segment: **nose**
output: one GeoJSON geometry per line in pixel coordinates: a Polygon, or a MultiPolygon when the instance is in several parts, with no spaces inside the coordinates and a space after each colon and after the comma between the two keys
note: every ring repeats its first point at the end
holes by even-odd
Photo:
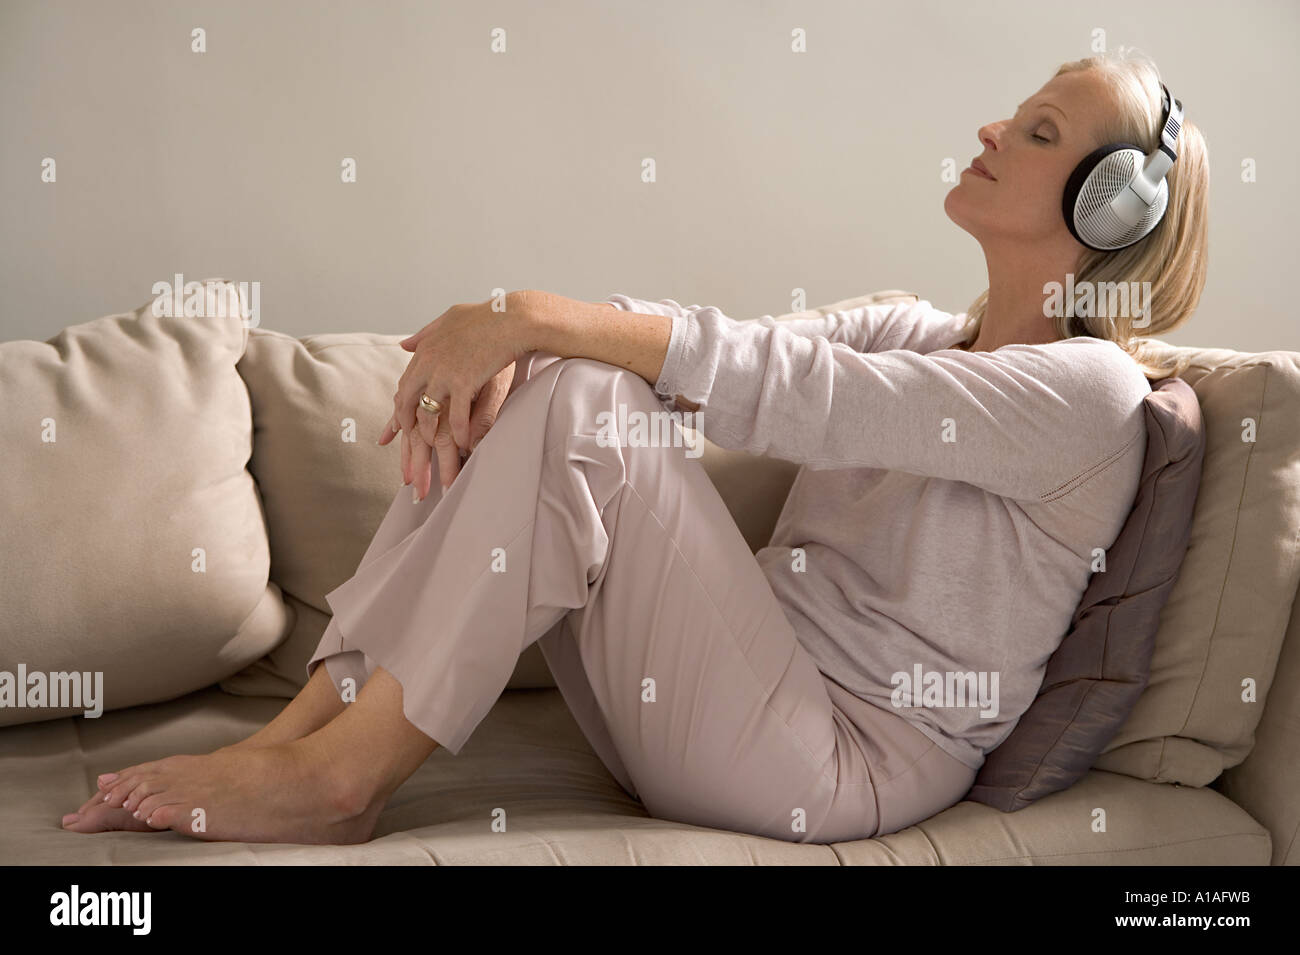
{"type": "Polygon", "coordinates": [[[977,134],[980,141],[985,147],[995,151],[999,148],[997,144],[1001,134],[1004,123],[1002,120],[984,125],[978,130],[977,134]]]}

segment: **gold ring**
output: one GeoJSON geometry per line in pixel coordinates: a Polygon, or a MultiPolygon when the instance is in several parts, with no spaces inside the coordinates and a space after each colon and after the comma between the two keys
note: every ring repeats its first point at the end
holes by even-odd
{"type": "Polygon", "coordinates": [[[437,415],[441,413],[441,404],[426,393],[421,395],[420,402],[421,406],[432,414],[437,415]]]}

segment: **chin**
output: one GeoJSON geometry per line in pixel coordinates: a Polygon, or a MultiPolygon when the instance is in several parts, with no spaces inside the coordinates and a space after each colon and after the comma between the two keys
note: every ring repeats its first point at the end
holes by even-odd
{"type": "Polygon", "coordinates": [[[962,190],[962,184],[958,183],[946,194],[943,205],[945,213],[952,222],[970,233],[972,221],[966,207],[965,196],[962,190]]]}

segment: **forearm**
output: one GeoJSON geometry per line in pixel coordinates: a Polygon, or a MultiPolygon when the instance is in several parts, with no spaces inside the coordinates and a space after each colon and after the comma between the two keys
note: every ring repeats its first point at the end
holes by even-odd
{"type": "MultiPolygon", "coordinates": [[[[530,290],[523,293],[532,349],[566,357],[584,357],[627,369],[645,379],[652,387],[658,382],[666,356],[672,329],[672,318],[660,315],[626,312],[608,303],[590,303],[539,290],[530,290]]],[[[699,410],[697,406],[677,396],[678,406],[689,411],[699,410]]]]}

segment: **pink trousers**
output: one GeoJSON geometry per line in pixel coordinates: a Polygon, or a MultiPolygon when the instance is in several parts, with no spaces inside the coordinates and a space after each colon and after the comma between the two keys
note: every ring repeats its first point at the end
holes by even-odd
{"type": "Polygon", "coordinates": [[[360,688],[378,665],[401,683],[405,718],[452,754],[457,754],[504,689],[524,648],[537,640],[558,687],[590,744],[620,785],[654,817],[797,842],[830,843],[884,835],[925,819],[962,799],[976,775],[897,714],[861,700],[821,673],[798,640],[770,586],[698,458],[664,441],[601,440],[602,421],[632,421],[636,411],[661,421],[665,409],[643,378],[610,364],[533,352],[519,360],[511,390],[496,422],[444,494],[436,482],[426,500],[413,504],[409,486],[400,488],[354,576],[325,596],[334,615],[307,667],[309,676],[322,660],[337,688],[360,688]]]}

